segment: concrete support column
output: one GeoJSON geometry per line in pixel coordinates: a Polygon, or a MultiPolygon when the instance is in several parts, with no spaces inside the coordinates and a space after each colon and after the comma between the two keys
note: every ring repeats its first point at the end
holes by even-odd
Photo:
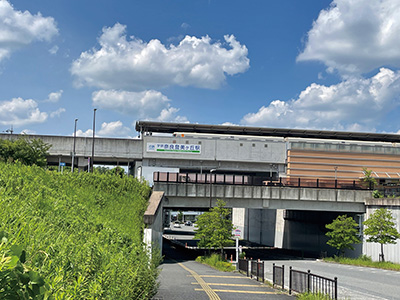
{"type": "Polygon", "coordinates": [[[284,210],[282,209],[277,209],[276,212],[275,234],[275,236],[274,247],[283,248],[284,234],[285,225],[284,214],[284,210]]]}
{"type": "Polygon", "coordinates": [[[248,209],[246,208],[233,208],[232,211],[232,220],[233,226],[241,231],[241,234],[240,239],[248,240],[248,229],[249,231],[248,224],[248,209]]]}

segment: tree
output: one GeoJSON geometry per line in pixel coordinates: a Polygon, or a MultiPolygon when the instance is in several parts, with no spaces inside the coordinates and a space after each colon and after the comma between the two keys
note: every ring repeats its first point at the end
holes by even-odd
{"type": "Polygon", "coordinates": [[[340,255],[344,255],[344,250],[349,249],[354,250],[353,244],[361,243],[361,241],[358,236],[357,237],[358,232],[356,228],[357,224],[352,217],[347,217],[347,215],[341,215],[336,218],[332,223],[326,225],[327,230],[328,229],[332,231],[326,233],[327,236],[331,238],[328,240],[327,244],[339,250],[340,251],[340,255]]]}
{"type": "Polygon", "coordinates": [[[182,222],[184,217],[183,214],[183,212],[181,211],[179,211],[177,217],[178,221],[181,221],[182,222]]]}
{"type": "Polygon", "coordinates": [[[365,166],[363,169],[364,176],[361,180],[367,188],[368,188],[372,189],[377,183],[376,179],[373,177],[372,176],[372,170],[368,170],[365,166]]]}
{"type": "Polygon", "coordinates": [[[37,165],[43,167],[47,165],[47,159],[48,151],[51,147],[51,145],[45,143],[40,139],[29,139],[25,137],[21,137],[14,141],[6,140],[0,140],[0,160],[8,162],[16,161],[17,160],[24,164],[29,165],[37,165]]]}
{"type": "Polygon", "coordinates": [[[231,245],[235,242],[232,240],[233,234],[232,235],[233,226],[232,222],[230,218],[230,210],[227,208],[225,208],[226,203],[218,198],[217,202],[217,206],[210,209],[210,211],[203,214],[199,216],[197,223],[198,227],[196,231],[195,238],[201,239],[200,240],[197,246],[202,247],[210,248],[212,247],[216,248],[221,249],[221,255],[223,254],[223,250],[225,246],[231,245]]]}
{"type": "Polygon", "coordinates": [[[385,244],[396,244],[400,236],[399,232],[397,231],[395,222],[391,212],[387,209],[380,208],[375,211],[363,224],[367,226],[364,231],[365,235],[369,236],[366,240],[367,242],[380,243],[381,245],[381,252],[380,256],[382,259],[382,261],[385,261],[384,257],[383,246],[385,244]]]}

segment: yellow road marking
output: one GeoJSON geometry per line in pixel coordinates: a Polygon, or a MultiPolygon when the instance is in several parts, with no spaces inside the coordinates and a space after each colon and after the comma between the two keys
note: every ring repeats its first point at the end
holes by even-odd
{"type": "MultiPolygon", "coordinates": [[[[241,276],[224,276],[208,275],[199,275],[199,277],[208,278],[240,278],[242,279],[247,277],[241,276]]],[[[189,276],[193,276],[191,275],[186,275],[189,276]]]]}
{"type": "MultiPolygon", "coordinates": [[[[264,288],[265,286],[260,285],[244,284],[237,284],[221,283],[206,283],[210,286],[229,286],[252,287],[257,287],[264,288]]],[[[196,285],[200,283],[194,282],[190,283],[194,285],[196,285]]]]}
{"type": "Polygon", "coordinates": [[[181,267],[190,273],[195,278],[197,282],[201,285],[202,289],[195,289],[201,291],[205,291],[208,296],[210,300],[221,300],[220,298],[209,286],[198,274],[182,264],[183,263],[178,263],[181,267]]]}
{"type": "MultiPolygon", "coordinates": [[[[213,289],[214,292],[218,292],[233,293],[239,293],[256,294],[276,294],[275,292],[271,292],[253,291],[235,290],[227,290],[213,289]]],[[[203,291],[203,289],[195,289],[195,291],[203,291]]]]}

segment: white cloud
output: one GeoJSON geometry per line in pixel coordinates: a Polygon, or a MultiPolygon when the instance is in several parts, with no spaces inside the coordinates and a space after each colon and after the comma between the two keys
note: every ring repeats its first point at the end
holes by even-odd
{"type": "Polygon", "coordinates": [[[85,137],[92,137],[93,135],[93,130],[91,129],[89,129],[85,131],[83,131],[79,129],[79,130],[76,131],[76,136],[85,137]]]}
{"type": "MultiPolygon", "coordinates": [[[[127,127],[125,127],[121,121],[115,121],[113,122],[103,122],[100,129],[96,131],[95,136],[98,137],[123,137],[128,138],[131,131],[131,129],[127,127]]],[[[76,135],[82,137],[93,137],[93,130],[89,129],[85,131],[81,131],[80,129],[76,131],[76,135]]]]}
{"type": "Polygon", "coordinates": [[[321,11],[309,32],[304,51],[298,56],[297,61],[315,60],[323,62],[330,72],[336,69],[343,75],[363,73],[374,70],[383,66],[400,67],[400,1],[394,0],[367,1],[363,0],[334,0],[329,8],[321,11]]]}
{"type": "Polygon", "coordinates": [[[52,17],[44,17],[39,13],[33,15],[28,11],[23,11],[25,12],[15,10],[11,4],[6,0],[0,0],[0,61],[8,57],[12,51],[27,45],[35,41],[50,41],[52,37],[59,33],[56,24],[56,23],[52,17]]]}
{"type": "Polygon", "coordinates": [[[365,130],[374,131],[375,127],[384,117],[389,112],[399,106],[400,84],[400,71],[395,72],[385,68],[381,68],[379,72],[374,76],[368,79],[352,77],[335,85],[325,86],[313,83],[300,93],[298,98],[286,102],[279,100],[272,101],[268,106],[261,107],[258,112],[245,115],[241,122],[242,124],[258,126],[301,128],[346,130],[352,130],[356,131],[365,130]]]}
{"type": "Polygon", "coordinates": [[[53,45],[53,47],[49,49],[49,53],[53,55],[54,55],[58,52],[59,48],[56,44],[54,47],[53,45]]]}
{"type": "Polygon", "coordinates": [[[49,115],[45,112],[41,112],[38,107],[37,102],[31,99],[25,100],[21,98],[14,98],[9,101],[0,101],[0,124],[5,125],[23,126],[29,124],[38,123],[42,123],[46,121],[49,115]]]}
{"type": "Polygon", "coordinates": [[[170,106],[170,100],[160,92],[151,90],[140,92],[134,92],[111,90],[100,90],[92,93],[93,106],[101,108],[111,110],[124,114],[131,115],[135,118],[142,119],[166,121],[171,121],[186,120],[186,117],[177,116],[178,109],[174,108],[170,106]]]}
{"type": "Polygon", "coordinates": [[[67,110],[64,108],[60,108],[58,109],[57,110],[50,113],[50,116],[51,118],[58,117],[67,110]]]}
{"type": "Polygon", "coordinates": [[[20,134],[22,134],[33,135],[37,133],[38,132],[29,129],[25,129],[21,131],[20,134]]]}
{"type": "Polygon", "coordinates": [[[84,52],[73,63],[70,71],[76,77],[78,85],[94,86],[104,89],[121,89],[135,91],[141,91],[174,85],[183,86],[190,86],[214,89],[219,88],[225,81],[227,75],[233,75],[244,72],[249,68],[248,49],[238,42],[233,35],[224,37],[226,45],[212,41],[210,37],[206,36],[200,38],[187,36],[177,45],[164,46],[157,38],[147,43],[134,37],[126,38],[126,26],[117,23],[113,27],[105,27],[102,34],[98,40],[101,48],[84,52]]]}
{"type": "Polygon", "coordinates": [[[48,96],[48,99],[45,100],[45,102],[50,102],[55,103],[59,101],[62,95],[63,91],[64,90],[58,90],[60,91],[50,93],[48,96]]]}
{"type": "Polygon", "coordinates": [[[131,132],[130,128],[123,126],[123,123],[120,121],[114,121],[116,122],[105,123],[107,122],[102,123],[101,128],[98,132],[99,137],[100,136],[109,137],[128,137],[129,133],[131,132]]]}
{"type": "Polygon", "coordinates": [[[185,30],[189,29],[191,27],[187,22],[186,24],[185,22],[181,24],[181,28],[185,30]]]}

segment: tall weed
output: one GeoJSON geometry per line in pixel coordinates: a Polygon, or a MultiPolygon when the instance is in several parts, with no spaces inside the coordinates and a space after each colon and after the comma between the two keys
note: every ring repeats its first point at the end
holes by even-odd
{"type": "MultiPolygon", "coordinates": [[[[22,248],[27,255],[22,268],[38,273],[45,283],[42,289],[43,295],[48,295],[49,299],[150,299],[155,290],[159,255],[152,255],[151,259],[143,244],[143,215],[146,209],[150,188],[132,178],[115,176],[107,174],[69,173],[62,174],[44,170],[36,166],[29,167],[19,164],[0,163],[0,233],[6,237],[0,250],[0,257],[11,257],[11,249],[15,244],[22,248]]],[[[0,286],[0,299],[4,290],[0,286]]]]}

